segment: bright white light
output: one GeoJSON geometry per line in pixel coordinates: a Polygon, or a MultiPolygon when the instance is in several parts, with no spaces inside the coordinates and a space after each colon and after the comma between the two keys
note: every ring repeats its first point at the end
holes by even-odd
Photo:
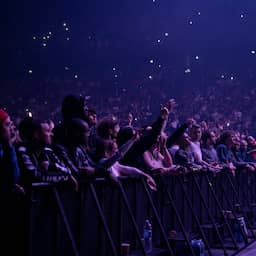
{"type": "Polygon", "coordinates": [[[113,76],[116,78],[119,76],[116,74],[113,76]]]}
{"type": "Polygon", "coordinates": [[[68,41],[71,39],[68,37],[65,39],[68,41]]]}
{"type": "Polygon", "coordinates": [[[151,81],[153,78],[150,74],[148,77],[151,81]]]}
{"type": "Polygon", "coordinates": [[[152,60],[151,58],[150,63],[153,64],[154,62],[153,58],[152,60]]]}
{"type": "Polygon", "coordinates": [[[49,37],[51,36],[47,36],[47,39],[51,38],[49,37]]]}
{"type": "Polygon", "coordinates": [[[160,43],[162,41],[159,39],[158,38],[157,43],[160,43]]]}
{"type": "Polygon", "coordinates": [[[48,32],[49,35],[52,35],[52,32],[48,32]]]}
{"type": "Polygon", "coordinates": [[[36,40],[36,38],[37,37],[33,36],[33,40],[36,40]]]}
{"type": "Polygon", "coordinates": [[[234,80],[234,77],[232,75],[230,79],[233,80],[234,80]]]}
{"type": "Polygon", "coordinates": [[[253,51],[252,49],[251,54],[255,54],[256,53],[254,49],[253,51]]]}
{"type": "Polygon", "coordinates": [[[185,74],[191,73],[191,69],[189,68],[188,67],[185,71],[185,74]]]}
{"type": "Polygon", "coordinates": [[[47,46],[46,43],[43,43],[43,47],[46,47],[47,46]]]}
{"type": "Polygon", "coordinates": [[[198,12],[199,17],[201,14],[201,12],[198,12]]]}
{"type": "Polygon", "coordinates": [[[167,37],[170,35],[166,32],[164,35],[167,37]]]}
{"type": "Polygon", "coordinates": [[[67,31],[69,31],[69,28],[67,27],[64,29],[67,31]]]}
{"type": "Polygon", "coordinates": [[[46,38],[47,37],[43,36],[43,40],[46,40],[46,38]]]}
{"type": "Polygon", "coordinates": [[[29,111],[28,113],[28,117],[32,117],[32,115],[33,117],[32,112],[29,111]]]}
{"type": "Polygon", "coordinates": [[[244,15],[242,14],[241,13],[240,18],[244,18],[244,15]]]}
{"type": "Polygon", "coordinates": [[[193,25],[193,21],[189,21],[189,24],[192,25],[193,25]]]}
{"type": "Polygon", "coordinates": [[[69,70],[69,67],[65,66],[64,68],[65,70],[69,70]]]}
{"type": "Polygon", "coordinates": [[[74,75],[75,79],[79,78],[78,77],[78,75],[74,75]]]}
{"type": "Polygon", "coordinates": [[[221,75],[221,78],[224,79],[226,77],[223,75],[221,75]]]}
{"type": "Polygon", "coordinates": [[[158,67],[161,68],[162,67],[159,63],[158,67]]]}
{"type": "Polygon", "coordinates": [[[65,28],[67,24],[64,22],[63,25],[65,28]]]}
{"type": "Polygon", "coordinates": [[[195,59],[198,60],[199,60],[199,56],[195,56],[195,59]]]}
{"type": "Polygon", "coordinates": [[[116,68],[114,66],[112,70],[115,71],[116,71],[116,68]]]}
{"type": "Polygon", "coordinates": [[[34,72],[32,70],[28,70],[28,73],[31,74],[34,72]]]}

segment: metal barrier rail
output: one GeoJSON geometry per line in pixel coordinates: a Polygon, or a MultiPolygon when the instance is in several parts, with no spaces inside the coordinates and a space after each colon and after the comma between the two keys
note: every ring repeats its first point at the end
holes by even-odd
{"type": "Polygon", "coordinates": [[[29,248],[30,256],[53,255],[71,256],[86,255],[106,256],[121,255],[120,247],[122,243],[130,243],[130,255],[147,255],[142,241],[143,233],[143,226],[145,219],[151,219],[153,228],[153,252],[149,255],[190,255],[195,256],[196,254],[191,245],[191,239],[202,239],[208,256],[213,256],[220,252],[224,255],[234,255],[256,240],[254,229],[256,228],[256,173],[239,170],[234,178],[229,172],[224,171],[215,175],[209,172],[191,173],[178,176],[155,176],[158,186],[158,192],[151,192],[143,179],[122,178],[119,183],[112,183],[102,178],[91,181],[81,182],[79,192],[74,192],[71,185],[65,184],[52,185],[45,183],[34,183],[31,193],[31,201],[29,233],[29,248]],[[239,220],[244,222],[239,225],[239,220]]]}

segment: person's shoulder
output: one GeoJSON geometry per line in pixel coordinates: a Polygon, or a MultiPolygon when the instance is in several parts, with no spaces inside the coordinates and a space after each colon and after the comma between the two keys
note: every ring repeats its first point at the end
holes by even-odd
{"type": "Polygon", "coordinates": [[[218,144],[216,148],[218,150],[223,149],[227,149],[227,146],[223,144],[218,144]]]}

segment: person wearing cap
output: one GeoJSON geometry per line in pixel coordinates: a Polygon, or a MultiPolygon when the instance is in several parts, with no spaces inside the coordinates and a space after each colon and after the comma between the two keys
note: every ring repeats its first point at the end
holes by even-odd
{"type": "Polygon", "coordinates": [[[1,206],[0,215],[0,234],[1,238],[0,245],[0,254],[4,251],[8,250],[8,255],[13,255],[20,248],[19,245],[20,240],[18,235],[19,231],[18,222],[18,217],[16,195],[15,191],[16,189],[16,183],[18,182],[20,175],[20,170],[18,166],[18,163],[15,150],[12,144],[11,131],[11,127],[12,123],[8,114],[4,110],[0,109],[0,202],[1,206]]]}
{"type": "Polygon", "coordinates": [[[15,150],[12,144],[11,131],[11,127],[12,123],[9,116],[4,110],[0,109],[0,193],[1,195],[6,194],[12,193],[16,183],[17,183],[20,175],[20,171],[18,165],[16,154],[15,150]]]}

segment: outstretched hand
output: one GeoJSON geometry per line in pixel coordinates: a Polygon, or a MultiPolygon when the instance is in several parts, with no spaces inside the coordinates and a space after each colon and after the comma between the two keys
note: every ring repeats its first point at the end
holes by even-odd
{"type": "Polygon", "coordinates": [[[157,186],[154,180],[151,176],[147,175],[146,178],[147,183],[151,190],[156,191],[157,191],[157,186]]]}

